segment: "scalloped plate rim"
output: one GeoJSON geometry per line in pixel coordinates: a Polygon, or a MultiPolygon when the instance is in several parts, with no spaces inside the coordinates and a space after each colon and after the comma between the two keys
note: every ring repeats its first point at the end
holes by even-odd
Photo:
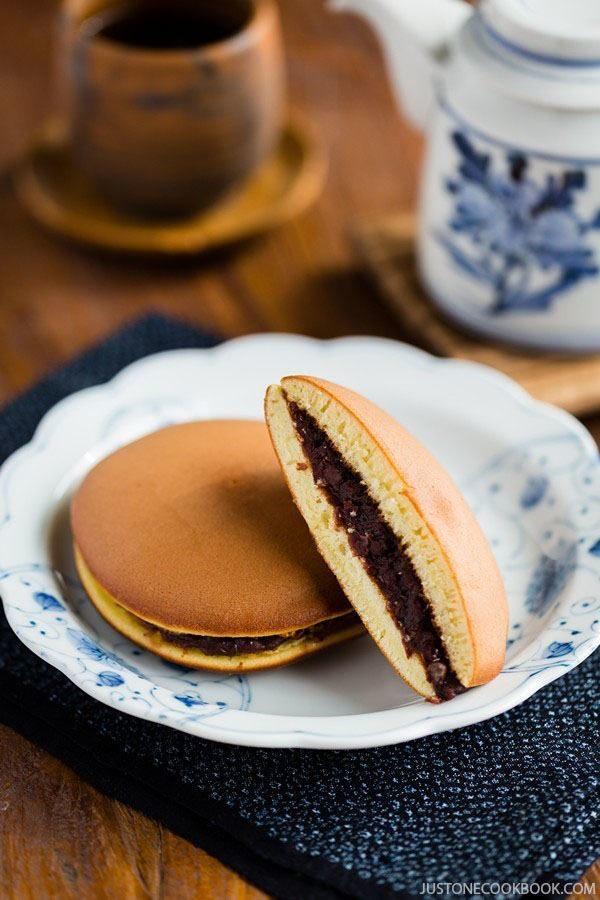
{"type": "MultiPolygon", "coordinates": [[[[527,676],[511,690],[477,708],[472,707],[459,712],[444,705],[436,707],[422,703],[426,714],[408,725],[397,725],[377,730],[377,722],[402,709],[332,716],[290,716],[226,709],[211,719],[199,721],[190,716],[187,722],[167,725],[214,740],[250,746],[337,749],[354,749],[378,746],[410,740],[479,722],[508,710],[526,700],[542,687],[565,674],[586,659],[600,643],[599,632],[577,647],[571,661],[559,661],[527,676]],[[320,730],[319,726],[331,719],[343,729],[343,735],[320,730]],[[365,732],[360,727],[352,733],[352,726],[360,726],[373,723],[373,729],[365,732]],[[259,730],[261,724],[280,726],[266,733],[259,730]]],[[[78,404],[109,392],[116,392],[130,380],[137,380],[141,371],[171,357],[189,356],[207,361],[248,347],[254,351],[268,345],[279,347],[286,341],[319,349],[379,345],[406,361],[463,372],[479,381],[485,381],[520,405],[555,423],[575,436],[589,457],[597,460],[596,445],[588,431],[568,413],[533,398],[509,377],[481,363],[435,357],[423,350],[386,338],[357,336],[323,340],[292,334],[268,333],[239,337],[207,349],[189,348],[163,351],[132,362],[107,382],[82,389],[60,400],[41,419],[30,441],[11,455],[0,469],[0,500],[5,500],[7,473],[43,450],[43,442],[59,420],[78,404]]],[[[154,721],[154,716],[144,716],[129,703],[118,705],[79,683],[73,674],[65,671],[58,658],[53,661],[18,633],[18,638],[37,655],[42,657],[92,697],[112,707],[154,721]]],[[[8,622],[16,633],[9,609],[3,597],[8,622]]],[[[0,529],[8,520],[4,509],[0,521],[0,529]]],[[[480,687],[468,693],[473,697],[480,692],[480,687]]]]}

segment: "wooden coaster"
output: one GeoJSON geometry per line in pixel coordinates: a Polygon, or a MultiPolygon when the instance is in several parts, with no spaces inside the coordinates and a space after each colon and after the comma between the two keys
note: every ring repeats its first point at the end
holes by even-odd
{"type": "Polygon", "coordinates": [[[21,202],[38,222],[70,239],[114,251],[133,253],[166,255],[195,254],[250,237],[279,225],[302,212],[316,199],[323,185],[326,169],[324,150],[311,129],[295,115],[284,127],[273,155],[243,185],[218,203],[189,217],[178,219],[143,219],[121,212],[108,203],[77,168],[72,160],[64,129],[60,123],[50,123],[14,171],[15,188],[21,202]]]}
{"type": "Polygon", "coordinates": [[[544,354],[524,351],[491,343],[460,331],[446,321],[435,309],[425,295],[418,281],[414,263],[415,220],[413,214],[400,214],[361,225],[354,235],[355,244],[392,310],[410,331],[416,343],[439,355],[479,362],[493,367],[512,377],[536,398],[559,406],[577,415],[588,414],[600,410],[600,355],[574,357],[553,353],[544,354]]]}

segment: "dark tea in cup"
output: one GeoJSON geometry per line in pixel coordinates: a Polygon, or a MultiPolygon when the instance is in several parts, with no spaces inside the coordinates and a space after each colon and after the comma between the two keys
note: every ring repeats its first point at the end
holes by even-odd
{"type": "Polygon", "coordinates": [[[148,216],[181,216],[210,205],[249,176],[273,149],[282,124],[284,84],[279,18],[274,0],[132,0],[125,2],[66,0],[67,53],[72,151],[77,164],[108,200],[127,211],[148,216]]]}
{"type": "Polygon", "coordinates": [[[155,50],[191,50],[231,38],[246,26],[251,9],[247,4],[204,4],[192,1],[177,0],[168,4],[141,0],[119,4],[89,19],[82,27],[88,35],[94,34],[98,37],[132,48],[155,50]]]}

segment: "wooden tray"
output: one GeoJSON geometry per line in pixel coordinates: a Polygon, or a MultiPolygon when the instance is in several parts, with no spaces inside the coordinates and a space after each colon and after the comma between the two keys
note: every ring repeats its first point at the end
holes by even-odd
{"type": "Polygon", "coordinates": [[[494,344],[462,332],[446,321],[434,308],[425,295],[417,279],[413,255],[415,222],[412,214],[400,214],[361,224],[354,234],[355,244],[381,290],[384,298],[418,344],[439,355],[475,361],[489,365],[511,376],[536,398],[559,406],[577,415],[588,414],[600,410],[600,355],[574,357],[557,354],[529,352],[494,344]]]}

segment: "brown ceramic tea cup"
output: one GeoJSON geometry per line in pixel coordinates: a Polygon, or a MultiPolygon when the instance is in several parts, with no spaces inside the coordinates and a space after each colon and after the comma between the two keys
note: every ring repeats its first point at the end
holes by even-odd
{"type": "Polygon", "coordinates": [[[284,89],[283,63],[279,17],[274,0],[65,0],[63,26],[71,145],[75,162],[108,200],[126,210],[145,215],[182,215],[209,205],[251,174],[272,150],[281,127],[284,89]]]}

